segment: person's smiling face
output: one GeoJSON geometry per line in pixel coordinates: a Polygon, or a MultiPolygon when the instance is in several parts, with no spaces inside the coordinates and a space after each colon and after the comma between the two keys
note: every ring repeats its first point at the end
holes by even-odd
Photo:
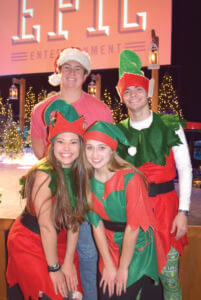
{"type": "Polygon", "coordinates": [[[70,132],[66,132],[59,134],[55,137],[54,142],[54,154],[56,158],[61,164],[63,168],[70,168],[75,160],[78,158],[80,150],[80,142],[79,137],[77,134],[70,132]]]}

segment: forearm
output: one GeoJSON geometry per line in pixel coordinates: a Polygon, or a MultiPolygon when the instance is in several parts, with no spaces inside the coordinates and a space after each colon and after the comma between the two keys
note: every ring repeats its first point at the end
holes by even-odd
{"type": "Polygon", "coordinates": [[[110,254],[108,246],[107,239],[104,232],[104,226],[102,222],[103,221],[100,221],[97,227],[93,226],[93,230],[95,241],[101,256],[102,256],[103,262],[104,262],[104,266],[114,266],[113,261],[110,254]]]}
{"type": "Polygon", "coordinates": [[[175,132],[178,134],[182,142],[182,145],[177,146],[173,147],[173,151],[175,160],[176,167],[178,172],[179,190],[179,209],[184,210],[189,210],[190,205],[190,201],[192,186],[192,167],[187,143],[184,132],[182,128],[175,132]]]}
{"type": "Polygon", "coordinates": [[[119,269],[121,268],[128,269],[129,266],[133,256],[133,254],[135,250],[136,245],[139,232],[139,228],[134,231],[132,229],[128,224],[125,230],[123,241],[121,257],[120,258],[119,269]]]}
{"type": "Polygon", "coordinates": [[[67,244],[65,256],[63,265],[64,265],[68,262],[69,262],[73,263],[74,259],[75,251],[76,249],[79,236],[79,230],[76,231],[78,232],[72,232],[72,230],[68,230],[67,233],[67,244]]]}
{"type": "Polygon", "coordinates": [[[57,246],[57,234],[55,229],[53,228],[55,227],[49,228],[45,226],[40,226],[41,238],[42,243],[46,259],[47,263],[47,265],[51,266],[55,265],[58,261],[57,246]]]}

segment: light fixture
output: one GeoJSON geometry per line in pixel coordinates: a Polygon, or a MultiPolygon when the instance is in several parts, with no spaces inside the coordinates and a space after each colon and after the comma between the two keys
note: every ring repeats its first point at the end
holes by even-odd
{"type": "Polygon", "coordinates": [[[18,98],[18,90],[15,84],[13,83],[9,89],[9,99],[12,100],[17,100],[18,98]]]}
{"type": "Polygon", "coordinates": [[[155,34],[155,30],[152,30],[152,40],[149,46],[148,53],[148,69],[158,69],[160,68],[159,61],[159,39],[155,34]]]}
{"type": "Polygon", "coordinates": [[[93,96],[96,96],[96,75],[92,74],[91,76],[91,80],[88,85],[88,93],[93,96]]]}

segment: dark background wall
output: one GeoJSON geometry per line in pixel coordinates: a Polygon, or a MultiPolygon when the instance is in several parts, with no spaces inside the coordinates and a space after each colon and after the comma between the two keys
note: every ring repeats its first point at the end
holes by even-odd
{"type": "MultiPolygon", "coordinates": [[[[201,122],[201,97],[200,93],[201,79],[200,73],[201,69],[201,50],[200,35],[201,21],[200,10],[198,6],[200,0],[183,1],[185,0],[172,0],[172,47],[171,51],[172,55],[172,60],[171,65],[160,67],[160,82],[163,76],[167,71],[173,78],[173,84],[178,96],[180,105],[183,110],[185,119],[189,121],[201,122]]],[[[35,93],[39,93],[43,88],[49,92],[56,89],[49,85],[47,80],[49,73],[43,73],[41,74],[35,74],[6,76],[0,77],[0,95],[4,99],[8,97],[8,90],[12,82],[12,77],[21,78],[26,78],[26,87],[33,86],[35,93]]],[[[118,98],[115,88],[118,80],[118,69],[108,69],[106,70],[93,70],[93,73],[97,73],[101,74],[102,80],[102,93],[107,88],[110,92],[112,96],[118,98]]],[[[149,77],[151,76],[150,71],[144,68],[145,75],[149,77]]],[[[90,77],[85,84],[83,89],[87,90],[87,87],[90,77]]]]}

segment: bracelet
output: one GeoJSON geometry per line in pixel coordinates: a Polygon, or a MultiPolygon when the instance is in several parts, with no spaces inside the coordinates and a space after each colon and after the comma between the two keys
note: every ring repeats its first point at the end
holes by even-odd
{"type": "Polygon", "coordinates": [[[178,212],[179,212],[185,215],[185,216],[189,216],[190,214],[191,213],[187,210],[185,210],[179,209],[178,212]]]}
{"type": "Polygon", "coordinates": [[[58,272],[56,271],[60,270],[61,267],[58,262],[57,263],[51,266],[48,266],[48,272],[58,272]]]}

